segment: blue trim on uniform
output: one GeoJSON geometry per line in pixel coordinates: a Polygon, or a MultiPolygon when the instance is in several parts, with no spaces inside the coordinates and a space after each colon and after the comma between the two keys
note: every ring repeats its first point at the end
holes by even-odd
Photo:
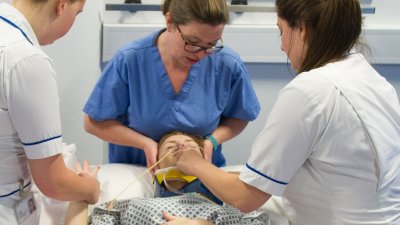
{"type": "Polygon", "coordinates": [[[6,18],[2,16],[0,16],[0,20],[1,19],[10,25],[19,30],[29,43],[30,42],[33,46],[33,44],[29,38],[28,37],[26,33],[19,27],[11,21],[6,18]]]}
{"type": "Polygon", "coordinates": [[[252,171],[272,181],[283,185],[287,185],[289,183],[281,181],[280,181],[270,177],[256,170],[250,166],[246,163],[246,167],[252,171]]]}
{"type": "Polygon", "coordinates": [[[21,142],[23,145],[28,146],[39,144],[55,139],[62,137],[62,135],[57,136],[53,137],[40,141],[31,143],[25,143],[21,142]]]}
{"type": "MultiPolygon", "coordinates": [[[[10,193],[5,195],[1,195],[0,198],[2,198],[10,196],[14,194],[19,191],[21,190],[18,189],[10,193]]],[[[24,189],[31,184],[31,181],[30,181],[23,187],[24,189]]]]}

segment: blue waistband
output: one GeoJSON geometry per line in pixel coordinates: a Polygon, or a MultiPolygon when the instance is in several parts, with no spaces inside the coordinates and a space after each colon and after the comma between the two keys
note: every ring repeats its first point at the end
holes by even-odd
{"type": "MultiPolygon", "coordinates": [[[[21,190],[19,189],[16,190],[4,195],[0,195],[0,198],[4,198],[12,195],[21,190]]],[[[29,181],[23,188],[25,189],[27,187],[31,184],[31,181],[29,181]]]]}

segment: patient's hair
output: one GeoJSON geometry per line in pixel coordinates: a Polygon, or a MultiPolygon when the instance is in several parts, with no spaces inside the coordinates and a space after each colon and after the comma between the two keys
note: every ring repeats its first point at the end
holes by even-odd
{"type": "Polygon", "coordinates": [[[165,16],[168,12],[171,14],[172,22],[178,25],[183,25],[195,21],[201,23],[215,26],[216,25],[225,24],[229,23],[229,14],[226,2],[226,0],[165,0],[161,6],[161,10],[165,16]]]}
{"type": "Polygon", "coordinates": [[[201,150],[200,152],[204,158],[204,150],[203,152],[204,146],[204,138],[198,135],[196,135],[184,132],[178,131],[172,131],[167,133],[163,136],[161,138],[158,145],[158,156],[157,156],[159,159],[160,149],[161,147],[165,141],[167,139],[172,136],[177,135],[184,135],[189,137],[195,141],[199,146],[201,150]]]}

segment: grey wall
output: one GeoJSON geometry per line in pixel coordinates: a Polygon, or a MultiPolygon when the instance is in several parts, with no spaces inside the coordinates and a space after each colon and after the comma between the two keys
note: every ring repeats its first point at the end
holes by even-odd
{"type": "MultiPolygon", "coordinates": [[[[86,3],[83,13],[79,15],[75,24],[69,33],[64,37],[53,45],[43,48],[48,55],[53,58],[58,76],[59,90],[60,90],[62,122],[63,130],[63,140],[67,143],[74,143],[78,146],[78,151],[77,155],[80,160],[87,159],[94,163],[99,164],[107,161],[104,142],[84,132],[82,124],[82,108],[98,78],[101,71],[100,67],[101,13],[104,6],[102,1],[88,0],[86,3]]],[[[266,64],[247,64],[255,89],[261,103],[262,111],[259,117],[253,122],[235,139],[224,144],[224,151],[229,164],[240,164],[245,162],[250,152],[251,145],[258,133],[262,129],[268,114],[279,90],[293,77],[288,65],[284,64],[266,64]]],[[[400,90],[400,65],[380,65],[376,67],[396,88],[399,94],[400,90]]]]}

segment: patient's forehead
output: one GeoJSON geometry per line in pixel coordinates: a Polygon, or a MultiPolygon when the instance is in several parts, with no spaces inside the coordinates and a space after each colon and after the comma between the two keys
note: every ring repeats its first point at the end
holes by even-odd
{"type": "Polygon", "coordinates": [[[193,141],[195,140],[189,136],[182,134],[175,134],[165,139],[159,148],[159,155],[158,153],[159,161],[162,157],[163,159],[159,165],[160,168],[164,168],[174,166],[176,166],[177,158],[175,154],[168,154],[168,152],[172,150],[173,151],[177,149],[177,145],[180,144],[185,144],[187,149],[195,150],[198,154],[202,155],[200,148],[197,142],[193,141]],[[166,158],[163,157],[166,156],[166,158]]]}
{"type": "Polygon", "coordinates": [[[161,145],[159,149],[159,153],[160,157],[164,155],[169,151],[176,147],[178,143],[181,144],[183,143],[187,145],[185,146],[191,148],[189,149],[194,149],[201,155],[202,155],[199,144],[190,136],[184,135],[186,134],[175,134],[165,139],[163,143],[161,143],[161,145]]]}
{"type": "Polygon", "coordinates": [[[161,149],[163,149],[170,145],[172,145],[178,143],[193,143],[197,145],[198,145],[192,138],[186,135],[182,134],[176,134],[171,136],[166,139],[165,140],[162,144],[161,149]]]}

